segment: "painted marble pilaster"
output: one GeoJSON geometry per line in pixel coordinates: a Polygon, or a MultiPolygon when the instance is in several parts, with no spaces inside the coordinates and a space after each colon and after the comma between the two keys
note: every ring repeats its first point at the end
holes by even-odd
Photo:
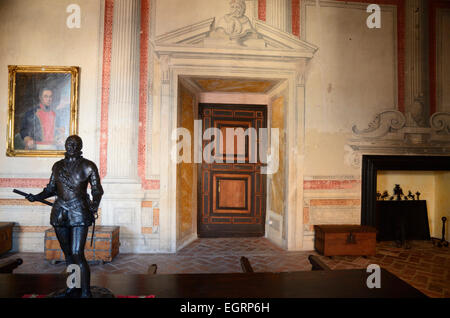
{"type": "Polygon", "coordinates": [[[428,27],[429,49],[428,57],[429,69],[429,78],[428,82],[429,88],[430,114],[437,112],[449,112],[448,103],[445,106],[445,99],[448,101],[448,86],[449,81],[448,72],[449,67],[448,58],[449,47],[448,42],[448,33],[450,21],[450,2],[442,0],[428,0],[428,27]]]}
{"type": "Polygon", "coordinates": [[[448,40],[450,35],[450,2],[442,3],[443,7],[438,9],[436,13],[436,39],[435,43],[436,47],[436,65],[435,69],[436,73],[436,110],[439,112],[450,112],[450,45],[448,40]]]}
{"type": "Polygon", "coordinates": [[[140,18],[141,0],[114,0],[111,53],[110,76],[110,86],[107,125],[108,138],[106,176],[102,181],[105,192],[102,202],[103,213],[101,223],[103,225],[119,225],[121,241],[120,252],[131,253],[145,252],[150,249],[147,245],[142,230],[142,202],[144,195],[138,173],[139,107],[139,93],[140,75],[139,71],[140,55],[140,18]]]}
{"type": "Polygon", "coordinates": [[[119,0],[114,2],[114,11],[111,62],[111,80],[108,115],[108,146],[107,179],[118,180],[129,182],[137,182],[137,177],[138,137],[139,105],[139,54],[140,0],[119,0]]]}
{"type": "Polygon", "coordinates": [[[164,54],[160,59],[160,65],[159,69],[160,73],[160,134],[159,156],[160,170],[160,208],[162,212],[159,219],[161,232],[159,246],[160,251],[169,252],[175,252],[176,248],[176,215],[166,212],[170,211],[176,211],[176,162],[171,160],[171,147],[172,143],[171,139],[172,129],[176,128],[176,124],[177,116],[171,112],[175,106],[172,102],[171,86],[172,82],[170,64],[170,56],[164,54]]]}
{"type": "Polygon", "coordinates": [[[304,177],[305,139],[305,83],[303,74],[301,72],[298,76],[296,88],[296,125],[297,123],[296,132],[296,140],[297,144],[295,148],[296,150],[295,156],[296,156],[295,162],[296,166],[296,205],[295,226],[294,249],[303,249],[304,235],[304,231],[303,222],[304,218],[303,213],[303,181],[304,177]]]}
{"type": "Polygon", "coordinates": [[[424,2],[421,0],[408,0],[406,3],[406,15],[405,20],[407,33],[406,31],[405,46],[406,44],[405,57],[406,68],[405,77],[405,113],[413,119],[416,124],[420,126],[425,126],[429,114],[426,105],[424,81],[425,77],[424,52],[425,48],[424,27],[423,19],[424,9],[424,2]]]}

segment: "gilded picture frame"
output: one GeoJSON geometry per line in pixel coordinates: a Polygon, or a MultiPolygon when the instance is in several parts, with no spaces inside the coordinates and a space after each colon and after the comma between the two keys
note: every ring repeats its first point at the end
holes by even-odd
{"type": "Polygon", "coordinates": [[[64,146],[65,139],[69,136],[78,132],[78,106],[79,66],[28,66],[8,65],[9,79],[8,94],[9,100],[7,146],[6,155],[12,157],[54,157],[63,156],[65,151],[64,146]]]}

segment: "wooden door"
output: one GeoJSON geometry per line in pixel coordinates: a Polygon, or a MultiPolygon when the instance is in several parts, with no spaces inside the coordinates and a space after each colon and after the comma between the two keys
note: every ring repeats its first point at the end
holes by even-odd
{"type": "Polygon", "coordinates": [[[222,132],[223,139],[213,137],[209,140],[203,140],[203,149],[205,150],[208,144],[215,143],[215,147],[211,152],[209,157],[202,156],[202,162],[199,166],[198,195],[198,237],[230,237],[263,236],[265,232],[266,186],[266,175],[261,173],[262,164],[258,155],[259,128],[267,128],[267,108],[263,105],[244,105],[200,104],[199,109],[203,132],[209,128],[216,128],[222,132]],[[234,148],[227,141],[227,129],[234,129],[237,133],[234,137],[234,148]],[[242,133],[250,128],[255,128],[256,135],[242,133]],[[238,142],[238,136],[242,136],[241,143],[238,142]],[[218,162],[222,159],[222,163],[218,162]]]}

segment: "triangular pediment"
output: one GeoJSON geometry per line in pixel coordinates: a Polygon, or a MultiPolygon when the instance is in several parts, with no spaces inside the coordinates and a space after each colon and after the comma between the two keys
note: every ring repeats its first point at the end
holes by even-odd
{"type": "Polygon", "coordinates": [[[210,18],[197,23],[193,24],[177,29],[161,35],[156,38],[155,44],[164,46],[171,45],[169,46],[178,45],[191,45],[198,46],[198,45],[210,32],[215,19],[214,18],[210,18]]]}
{"type": "Polygon", "coordinates": [[[297,58],[301,57],[306,58],[311,58],[317,50],[317,47],[293,35],[273,27],[262,21],[255,19],[252,22],[252,29],[253,37],[249,39],[242,38],[242,41],[232,41],[226,34],[222,36],[217,36],[215,31],[217,30],[215,18],[211,18],[169,32],[156,37],[154,44],[156,51],[168,53],[170,51],[176,52],[187,51],[199,53],[214,50],[215,53],[220,52],[224,53],[230,51],[236,52],[241,51],[241,54],[268,56],[275,56],[297,58]]]}
{"type": "Polygon", "coordinates": [[[268,45],[268,47],[276,48],[280,49],[301,51],[311,53],[315,53],[318,48],[314,45],[302,40],[295,36],[289,33],[280,30],[271,26],[264,22],[260,20],[254,20],[255,28],[262,38],[268,45]]]}

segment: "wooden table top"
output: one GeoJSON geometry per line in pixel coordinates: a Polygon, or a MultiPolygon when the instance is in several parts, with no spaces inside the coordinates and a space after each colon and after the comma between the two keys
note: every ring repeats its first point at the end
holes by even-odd
{"type": "MultiPolygon", "coordinates": [[[[116,295],[133,295],[138,296],[153,295],[157,298],[317,298],[394,298],[402,297],[411,298],[427,297],[424,294],[384,269],[381,269],[381,288],[369,289],[365,283],[370,274],[364,269],[354,269],[350,270],[318,271],[285,272],[279,273],[234,273],[212,274],[158,274],[154,275],[136,274],[125,274],[91,275],[91,286],[98,286],[108,288],[116,295]]],[[[19,298],[26,294],[47,294],[66,287],[66,274],[0,274],[0,298],[19,298]]]]}

